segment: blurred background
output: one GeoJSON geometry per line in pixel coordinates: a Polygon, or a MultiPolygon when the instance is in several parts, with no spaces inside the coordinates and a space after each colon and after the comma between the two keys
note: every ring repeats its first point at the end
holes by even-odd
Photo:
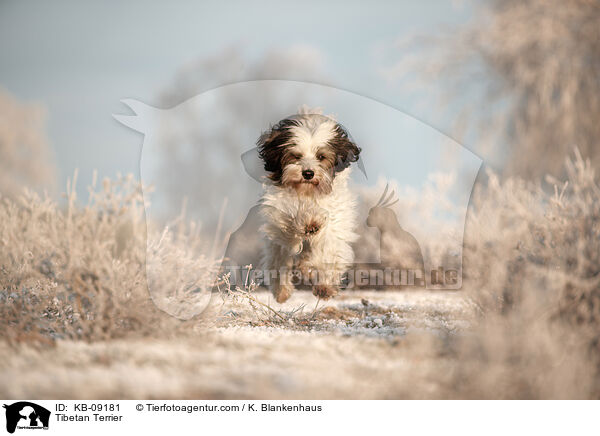
{"type": "Polygon", "coordinates": [[[123,112],[121,98],[134,98],[156,107],[168,108],[206,90],[234,82],[257,79],[288,79],[329,85],[365,96],[399,109],[452,137],[483,158],[486,164],[528,177],[561,172],[562,158],[575,145],[587,156],[595,157],[594,139],[598,136],[600,39],[598,22],[599,6],[594,0],[544,1],[493,0],[476,2],[444,1],[380,3],[366,9],[360,2],[296,3],[262,2],[251,5],[241,2],[180,2],[170,6],[144,2],[85,4],[79,2],[5,1],[0,4],[0,75],[2,114],[2,190],[11,191],[17,179],[52,190],[63,186],[76,167],[80,169],[78,189],[83,196],[96,168],[100,177],[114,177],[117,172],[139,174],[141,136],[116,123],[110,114],[123,112]],[[21,158],[27,155],[32,168],[25,170],[21,158]],[[25,135],[25,126],[34,133],[25,135]]]}
{"type": "MultiPolygon", "coordinates": [[[[402,87],[402,79],[390,76],[389,71],[404,54],[396,48],[397,41],[413,34],[438,35],[441,31],[467,22],[474,9],[468,4],[435,1],[418,4],[411,2],[382,3],[367,9],[359,2],[304,2],[282,5],[278,2],[262,2],[251,5],[244,2],[181,2],[170,6],[146,2],[110,3],[86,5],[73,1],[59,1],[51,5],[41,1],[18,2],[4,1],[0,6],[0,83],[11,96],[19,101],[36,104],[45,111],[45,120],[40,122],[40,129],[47,131],[47,142],[57,165],[56,184],[62,188],[75,169],[79,168],[79,194],[85,196],[95,168],[100,177],[114,177],[117,172],[138,174],[142,137],[116,122],[111,114],[128,112],[119,100],[131,97],[156,107],[170,108],[201,92],[239,81],[258,79],[289,79],[329,85],[369,97],[401,110],[449,134],[454,120],[434,117],[436,89],[428,88],[426,93],[416,93],[402,87]]],[[[419,72],[408,74],[417,78],[419,72]]]]}

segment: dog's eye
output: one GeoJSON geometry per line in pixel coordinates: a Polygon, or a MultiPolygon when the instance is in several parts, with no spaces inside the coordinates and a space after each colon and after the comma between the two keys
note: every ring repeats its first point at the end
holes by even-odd
{"type": "Polygon", "coordinates": [[[325,160],[325,155],[321,154],[320,153],[317,157],[318,160],[321,161],[325,160]]]}
{"type": "Polygon", "coordinates": [[[292,154],[292,157],[297,160],[301,159],[302,157],[302,155],[298,154],[292,154]]]}

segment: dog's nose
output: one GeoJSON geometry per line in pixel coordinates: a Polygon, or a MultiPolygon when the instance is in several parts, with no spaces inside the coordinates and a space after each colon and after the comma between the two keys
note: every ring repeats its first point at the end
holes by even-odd
{"type": "Polygon", "coordinates": [[[308,169],[302,171],[302,177],[303,175],[304,179],[309,180],[313,178],[314,174],[314,173],[312,170],[308,169]]]}

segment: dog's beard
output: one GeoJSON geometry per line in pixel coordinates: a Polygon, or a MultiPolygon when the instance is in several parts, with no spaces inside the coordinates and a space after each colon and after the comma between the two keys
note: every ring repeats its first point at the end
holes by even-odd
{"type": "Polygon", "coordinates": [[[281,179],[281,184],[286,187],[293,189],[300,195],[307,196],[313,196],[326,195],[332,192],[333,171],[329,171],[323,168],[317,168],[313,170],[314,174],[313,178],[309,180],[305,180],[302,175],[302,168],[298,165],[287,165],[283,171],[281,179]]]}

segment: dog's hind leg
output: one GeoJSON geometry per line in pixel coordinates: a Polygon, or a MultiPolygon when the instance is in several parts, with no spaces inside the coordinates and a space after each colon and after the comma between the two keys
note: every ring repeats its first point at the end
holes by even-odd
{"type": "Polygon", "coordinates": [[[264,274],[269,274],[270,280],[269,287],[275,298],[278,303],[282,303],[288,300],[294,291],[294,287],[291,281],[292,277],[291,275],[293,264],[293,258],[283,246],[270,242],[267,247],[264,265],[267,270],[264,274]]]}

